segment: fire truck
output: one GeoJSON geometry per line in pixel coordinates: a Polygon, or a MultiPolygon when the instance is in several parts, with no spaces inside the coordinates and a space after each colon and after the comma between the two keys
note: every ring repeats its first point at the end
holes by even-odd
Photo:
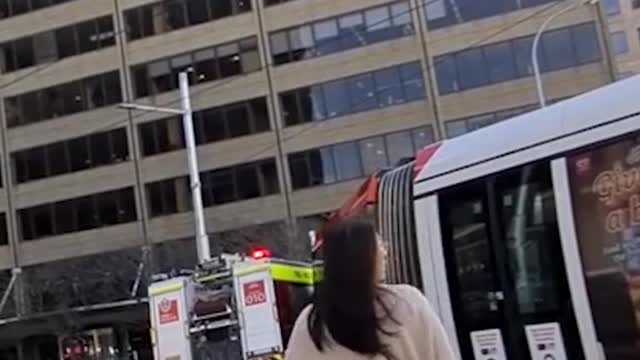
{"type": "Polygon", "coordinates": [[[239,360],[261,360],[281,358],[298,313],[310,302],[314,284],[319,280],[319,271],[311,264],[269,258],[268,250],[256,250],[251,257],[223,255],[201,266],[195,272],[155,282],[149,287],[152,342],[155,360],[216,360],[220,359],[239,360]]]}

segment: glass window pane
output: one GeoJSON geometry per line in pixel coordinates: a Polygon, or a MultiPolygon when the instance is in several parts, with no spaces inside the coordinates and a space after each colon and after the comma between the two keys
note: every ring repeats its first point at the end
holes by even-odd
{"type": "Polygon", "coordinates": [[[571,43],[570,33],[568,29],[562,29],[554,31],[547,32],[542,36],[541,43],[541,50],[545,58],[545,67],[541,69],[544,71],[551,71],[565,68],[573,66],[575,63],[575,57],[571,43]]]}
{"type": "Polygon", "coordinates": [[[261,196],[267,195],[274,194],[279,192],[279,183],[278,174],[275,161],[273,160],[269,160],[263,162],[259,164],[258,173],[260,181],[261,187],[261,196]]]}
{"type": "MultiPolygon", "coordinates": [[[[528,37],[519,39],[513,41],[513,49],[515,57],[516,64],[516,68],[517,76],[521,77],[533,75],[533,66],[531,60],[531,53],[533,41],[533,37],[528,37]]],[[[538,61],[543,62],[542,56],[538,61]]]]}
{"type": "Polygon", "coordinates": [[[332,20],[325,21],[317,23],[313,25],[317,54],[321,55],[333,53],[341,50],[342,46],[341,42],[337,39],[339,34],[338,27],[336,20],[332,19],[332,20]]]}
{"type": "Polygon", "coordinates": [[[183,2],[173,1],[175,2],[168,2],[164,4],[166,11],[165,18],[166,16],[166,24],[170,29],[174,30],[182,28],[187,26],[187,22],[185,8],[183,2]]]}
{"type": "Polygon", "coordinates": [[[208,21],[208,0],[190,0],[186,2],[189,22],[190,26],[191,25],[199,24],[208,21]]]}
{"type": "Polygon", "coordinates": [[[400,3],[396,3],[391,6],[391,17],[395,26],[406,26],[405,29],[412,29],[412,21],[411,17],[412,13],[409,2],[402,2],[400,3]]]}
{"type": "Polygon", "coordinates": [[[72,56],[78,53],[77,45],[76,32],[73,27],[65,27],[55,31],[57,47],[57,51],[60,58],[64,58],[70,56],[72,56]]]}
{"type": "Polygon", "coordinates": [[[176,84],[177,80],[174,81],[172,77],[169,62],[166,60],[148,64],[148,72],[150,77],[152,90],[151,91],[152,94],[157,94],[171,90],[176,88],[176,84]]]}
{"type": "Polygon", "coordinates": [[[377,100],[375,90],[375,86],[372,74],[366,74],[362,75],[356,76],[348,80],[349,82],[349,90],[351,97],[351,108],[354,112],[370,110],[377,107],[377,100]]]}
{"type": "MultiPolygon", "coordinates": [[[[312,119],[315,121],[320,121],[326,119],[327,115],[323,87],[319,85],[315,85],[311,87],[311,90],[307,97],[309,99],[310,103],[311,112],[313,113],[312,119]]],[[[303,104],[305,99],[303,98],[303,104]]],[[[306,112],[305,117],[306,119],[306,112]]]]}
{"type": "Polygon", "coordinates": [[[149,95],[149,87],[148,80],[149,76],[147,72],[147,67],[143,65],[144,66],[138,66],[132,69],[134,80],[134,91],[136,97],[144,97],[149,95]]]}
{"type": "Polygon", "coordinates": [[[194,54],[194,68],[196,80],[198,82],[202,82],[211,81],[219,78],[215,53],[214,49],[207,49],[205,50],[199,51],[194,54]]]}
{"type": "Polygon", "coordinates": [[[106,192],[108,193],[97,194],[97,208],[99,223],[99,225],[103,226],[114,225],[119,223],[118,218],[118,203],[117,192],[106,192]]]}
{"type": "Polygon", "coordinates": [[[467,125],[465,120],[458,120],[456,121],[450,121],[446,123],[446,128],[447,136],[450,138],[456,137],[464,134],[468,132],[467,125]]]}
{"type": "Polygon", "coordinates": [[[253,131],[257,133],[267,131],[270,129],[270,120],[268,106],[265,98],[255,99],[250,101],[250,110],[252,115],[253,123],[253,131]]]}
{"type": "Polygon", "coordinates": [[[85,97],[85,102],[88,109],[93,109],[101,107],[106,105],[106,97],[104,85],[101,76],[94,76],[83,81],[85,97]]]}
{"type": "Polygon", "coordinates": [[[471,117],[466,120],[468,131],[472,131],[491,125],[496,122],[494,114],[487,114],[471,117]]]}
{"type": "Polygon", "coordinates": [[[41,113],[41,108],[42,104],[39,92],[32,92],[20,96],[20,107],[22,111],[23,119],[22,118],[23,123],[32,123],[37,122],[43,119],[44,113],[41,113]]]}
{"type": "MultiPolygon", "coordinates": [[[[282,112],[282,117],[284,118],[284,122],[286,126],[291,126],[302,123],[305,121],[301,116],[300,109],[298,103],[298,91],[291,91],[280,95],[280,100],[282,112]]],[[[310,121],[311,119],[307,120],[310,121]]]]}
{"type": "Polygon", "coordinates": [[[583,64],[598,61],[601,57],[600,47],[597,33],[594,24],[585,24],[574,27],[571,29],[573,42],[575,49],[578,63],[583,64]]]}
{"type": "Polygon", "coordinates": [[[41,64],[56,61],[58,58],[57,48],[55,40],[55,34],[52,30],[38,34],[34,35],[33,39],[34,45],[34,59],[36,64],[41,64]]]}
{"type": "Polygon", "coordinates": [[[201,112],[202,119],[204,136],[203,137],[206,143],[210,142],[219,141],[225,139],[229,137],[228,132],[226,128],[226,124],[224,114],[219,110],[212,109],[201,112]]]}
{"type": "Polygon", "coordinates": [[[109,164],[111,159],[110,155],[109,144],[109,138],[108,133],[100,133],[98,134],[93,134],[90,138],[92,165],[97,166],[109,164]]]}
{"type": "Polygon", "coordinates": [[[98,226],[98,217],[97,210],[95,206],[95,198],[92,196],[89,196],[81,198],[75,200],[75,206],[76,214],[78,221],[78,230],[87,230],[92,229],[98,226]]]}
{"type": "Polygon", "coordinates": [[[32,66],[35,64],[35,59],[33,39],[32,37],[27,37],[25,38],[16,40],[14,43],[17,68],[24,68],[32,66]]]}
{"type": "Polygon", "coordinates": [[[398,164],[400,160],[408,158],[413,158],[415,155],[411,132],[407,131],[395,133],[386,136],[387,151],[389,156],[389,162],[392,167],[398,164]]]}
{"type": "Polygon", "coordinates": [[[258,181],[257,169],[255,165],[249,165],[247,166],[243,166],[238,168],[236,173],[237,185],[238,199],[241,200],[255,198],[261,196],[260,187],[258,181]]]}
{"type": "Polygon", "coordinates": [[[416,129],[412,131],[412,136],[415,148],[414,149],[414,153],[433,143],[435,141],[433,131],[431,127],[422,128],[416,129]]]}
{"type": "Polygon", "coordinates": [[[333,153],[336,166],[336,176],[338,180],[347,180],[361,177],[363,174],[362,166],[359,154],[359,150],[356,143],[343,143],[345,144],[333,145],[333,153]]]}
{"type": "Polygon", "coordinates": [[[271,52],[275,66],[276,65],[284,64],[292,61],[289,53],[288,32],[286,31],[279,31],[281,32],[272,33],[270,36],[270,40],[271,52]]]}
{"type": "Polygon", "coordinates": [[[399,70],[397,67],[393,67],[374,72],[375,74],[376,92],[378,96],[378,102],[381,107],[390,106],[404,102],[404,96],[402,82],[399,70]]]}
{"type": "Polygon", "coordinates": [[[620,7],[619,0],[602,0],[600,3],[603,8],[608,16],[612,16],[616,15],[620,13],[620,7]]]}
{"type": "Polygon", "coordinates": [[[384,169],[389,166],[389,162],[385,145],[384,137],[374,137],[359,141],[360,152],[364,174],[372,174],[378,170],[384,169]]]}
{"type": "Polygon", "coordinates": [[[369,10],[365,12],[365,22],[367,31],[364,36],[368,43],[373,43],[386,40],[394,37],[394,34],[391,28],[392,25],[388,7],[384,6],[376,9],[369,10]]]}
{"type": "Polygon", "coordinates": [[[209,205],[210,206],[214,204],[222,204],[238,200],[237,199],[236,190],[234,183],[234,176],[231,170],[218,170],[209,173],[209,177],[208,182],[210,185],[213,198],[213,204],[209,205]]]}
{"type": "Polygon", "coordinates": [[[47,161],[45,147],[38,147],[27,151],[27,170],[29,175],[29,179],[32,180],[43,178],[48,176],[47,161]]]}
{"type": "Polygon", "coordinates": [[[291,174],[292,188],[295,190],[305,188],[311,185],[311,181],[307,161],[306,154],[297,154],[289,155],[289,166],[291,174]]]}
{"type": "Polygon", "coordinates": [[[461,90],[468,89],[488,84],[488,77],[487,66],[481,49],[471,49],[458,53],[456,56],[456,62],[459,75],[460,85],[461,90]]]}
{"type": "Polygon", "coordinates": [[[55,175],[62,174],[66,173],[70,171],[68,155],[66,147],[66,143],[62,142],[61,143],[57,143],[47,146],[47,157],[49,161],[49,165],[50,175],[55,175]]]}
{"type": "Polygon", "coordinates": [[[241,60],[242,72],[246,73],[261,70],[261,62],[260,57],[257,46],[257,38],[253,37],[252,38],[244,40],[240,42],[241,60]]]}
{"type": "Polygon", "coordinates": [[[342,46],[346,49],[367,45],[367,41],[364,35],[367,30],[364,21],[364,16],[360,13],[356,13],[354,14],[350,14],[339,18],[340,37],[342,38],[342,46]]]}
{"type": "Polygon", "coordinates": [[[120,75],[117,71],[102,75],[102,78],[105,90],[105,100],[106,104],[114,104],[118,103],[122,101],[122,94],[120,82],[120,75]]]}
{"type": "Polygon", "coordinates": [[[328,148],[317,149],[309,152],[309,164],[311,172],[311,185],[318,185],[334,183],[338,180],[336,172],[334,155],[331,148],[327,147],[328,148]]]}
{"type": "Polygon", "coordinates": [[[401,75],[403,80],[405,99],[407,101],[412,101],[425,98],[425,91],[421,64],[418,62],[412,62],[414,63],[404,64],[400,66],[401,75]]]}
{"type": "Polygon", "coordinates": [[[610,34],[611,41],[612,52],[616,55],[621,55],[626,53],[629,51],[629,47],[626,34],[624,31],[621,31],[610,34]]]}
{"type": "Polygon", "coordinates": [[[68,145],[71,165],[71,171],[77,171],[86,169],[91,166],[88,143],[87,142],[88,138],[84,137],[82,138],[74,139],[69,141],[68,145]]]}
{"type": "Polygon", "coordinates": [[[77,228],[75,217],[74,200],[68,200],[70,201],[55,202],[53,211],[55,218],[54,218],[56,230],[56,234],[63,234],[75,231],[77,228]]]}
{"type": "Polygon", "coordinates": [[[338,117],[347,114],[351,111],[349,92],[346,80],[339,80],[330,82],[323,85],[323,89],[325,96],[325,103],[328,117],[338,117]]]}
{"type": "Polygon", "coordinates": [[[296,61],[312,57],[313,56],[314,46],[313,35],[312,30],[310,26],[304,26],[297,28],[293,29],[288,32],[289,36],[289,41],[291,53],[292,60],[296,61]]]}
{"type": "Polygon", "coordinates": [[[484,52],[488,66],[489,76],[491,82],[496,83],[510,80],[516,78],[514,55],[512,51],[510,42],[503,42],[501,43],[495,44],[483,47],[484,52]]]}
{"type": "Polygon", "coordinates": [[[79,49],[79,53],[83,53],[95,50],[99,47],[97,23],[94,21],[88,21],[76,25],[75,27],[77,32],[79,49]]]}
{"type": "Polygon", "coordinates": [[[217,53],[220,70],[221,77],[228,77],[240,74],[243,72],[240,56],[240,50],[238,44],[229,44],[221,46],[216,49],[217,53]]]}
{"type": "Polygon", "coordinates": [[[111,16],[107,16],[98,19],[98,38],[101,49],[106,47],[115,45],[115,33],[113,27],[113,19],[111,16]]]}
{"type": "Polygon", "coordinates": [[[237,137],[247,135],[251,132],[250,127],[250,122],[248,110],[247,106],[245,104],[226,110],[226,115],[228,123],[229,131],[231,137],[237,137]]]}
{"type": "Polygon", "coordinates": [[[223,1],[219,0],[209,0],[209,4],[212,14],[212,19],[217,19],[228,16],[232,15],[233,10],[231,5],[231,1],[227,0],[223,1]]]}
{"type": "Polygon", "coordinates": [[[439,93],[443,95],[459,91],[460,89],[458,83],[456,67],[454,56],[450,55],[443,55],[445,56],[436,57],[434,61],[437,81],[438,85],[439,93]]]}

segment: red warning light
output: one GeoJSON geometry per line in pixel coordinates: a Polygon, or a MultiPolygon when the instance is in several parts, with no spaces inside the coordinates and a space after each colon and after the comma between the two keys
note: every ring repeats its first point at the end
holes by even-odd
{"type": "Polygon", "coordinates": [[[271,252],[269,249],[265,248],[254,248],[251,252],[251,258],[256,259],[254,260],[266,259],[271,257],[271,252]]]}

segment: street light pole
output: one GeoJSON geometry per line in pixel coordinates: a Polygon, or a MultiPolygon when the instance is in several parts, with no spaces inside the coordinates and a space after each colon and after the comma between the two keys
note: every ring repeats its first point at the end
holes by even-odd
{"type": "Polygon", "coordinates": [[[188,78],[188,73],[183,71],[179,73],[179,80],[182,109],[183,124],[188,162],[194,217],[196,240],[197,251],[199,263],[202,264],[211,260],[210,247],[208,235],[206,229],[201,190],[201,185],[197,157],[193,123],[188,78]]]}
{"type": "Polygon", "coordinates": [[[183,120],[183,128],[185,140],[192,198],[192,204],[194,217],[195,237],[199,265],[211,261],[210,245],[205,223],[198,163],[196,149],[189,89],[188,72],[184,71],[179,73],[179,83],[181,102],[181,109],[159,107],[129,103],[120,104],[119,107],[124,109],[167,113],[181,115],[183,120]]]}
{"type": "Polygon", "coordinates": [[[593,5],[597,4],[599,0],[580,0],[570,5],[551,15],[541,26],[536,34],[533,42],[531,54],[532,58],[532,62],[540,107],[546,107],[546,99],[539,67],[538,52],[539,43],[542,35],[550,23],[558,17],[579,7],[585,5],[593,5]]]}

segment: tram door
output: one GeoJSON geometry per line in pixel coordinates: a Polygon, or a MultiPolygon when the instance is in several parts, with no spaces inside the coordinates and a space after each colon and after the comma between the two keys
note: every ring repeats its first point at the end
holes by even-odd
{"type": "Polygon", "coordinates": [[[550,164],[546,162],[526,166],[516,170],[500,173],[484,179],[455,186],[439,194],[439,202],[446,267],[456,330],[463,359],[499,359],[529,360],[584,359],[566,277],[554,202],[550,164]]]}

